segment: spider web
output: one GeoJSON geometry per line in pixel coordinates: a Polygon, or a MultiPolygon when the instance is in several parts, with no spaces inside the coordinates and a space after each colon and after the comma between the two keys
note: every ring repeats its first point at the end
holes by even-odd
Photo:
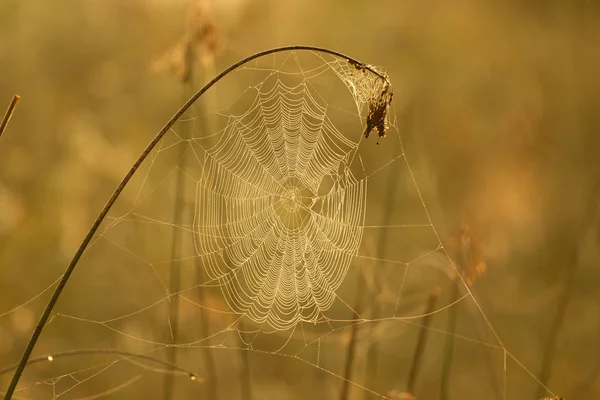
{"type": "Polygon", "coordinates": [[[130,356],[91,354],[28,367],[16,395],[23,398],[84,398],[157,396],[168,376],[184,376],[173,382],[174,398],[213,393],[220,398],[305,397],[313,393],[328,399],[349,391],[349,398],[398,398],[404,392],[419,331],[429,332],[417,393],[426,399],[438,395],[443,344],[449,336],[455,341],[451,393],[468,398],[475,393],[496,398],[516,398],[522,385],[539,385],[539,381],[506,349],[472,292],[434,225],[407,159],[393,107],[386,113],[387,136],[376,145],[376,138],[364,139],[365,121],[370,105],[390,83],[361,66],[315,52],[296,51],[261,57],[228,75],[187,111],[147,159],[120,198],[73,275],[36,350],[43,354],[93,348],[122,349],[134,354],[169,360],[182,368],[172,369],[130,356]],[[456,328],[450,331],[445,323],[451,309],[460,314],[456,328]]]}

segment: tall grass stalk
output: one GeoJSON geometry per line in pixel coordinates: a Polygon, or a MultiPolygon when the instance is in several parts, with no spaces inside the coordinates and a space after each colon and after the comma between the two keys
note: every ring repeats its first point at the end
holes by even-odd
{"type": "Polygon", "coordinates": [[[542,385],[538,386],[537,397],[540,398],[546,395],[546,388],[551,374],[556,352],[556,341],[562,329],[567,309],[575,290],[575,282],[580,264],[578,246],[590,229],[596,223],[600,209],[599,203],[600,195],[600,180],[598,180],[593,188],[577,232],[572,241],[568,245],[566,257],[567,261],[564,266],[562,281],[563,285],[559,296],[557,308],[553,318],[544,350],[539,379],[542,385]]]}
{"type": "Polygon", "coordinates": [[[350,389],[350,384],[352,380],[354,359],[355,355],[356,345],[360,321],[359,308],[361,306],[363,299],[363,294],[365,290],[363,278],[359,273],[356,292],[355,307],[353,311],[353,315],[354,323],[352,327],[350,339],[347,349],[344,371],[344,378],[340,398],[340,400],[348,400],[350,389]]]}
{"type": "MultiPolygon", "coordinates": [[[[449,308],[448,313],[447,323],[445,331],[447,334],[444,346],[440,387],[440,400],[449,400],[449,388],[454,350],[455,334],[458,315],[458,307],[454,306],[449,308]]],[[[457,279],[452,284],[452,289],[450,303],[448,304],[454,304],[459,298],[460,285],[457,279]]]]}
{"type": "MultiPolygon", "coordinates": [[[[397,168],[391,168],[386,188],[382,220],[381,225],[389,224],[395,207],[396,191],[398,186],[397,182],[399,173],[397,168]]],[[[367,384],[371,387],[375,387],[378,375],[379,347],[377,343],[373,343],[368,347],[366,362],[368,366],[367,379],[367,384]]],[[[390,236],[388,230],[384,230],[381,237],[378,241],[377,252],[379,258],[385,258],[385,252],[389,245],[390,236]]],[[[371,319],[378,320],[380,312],[380,306],[378,302],[373,302],[371,309],[371,319]]],[[[383,267],[383,263],[379,261],[372,272],[377,275],[379,271],[383,267]]],[[[380,279],[373,279],[376,284],[380,279]]],[[[373,330],[376,325],[373,325],[373,330]]]]}
{"type": "Polygon", "coordinates": [[[11,118],[17,103],[19,102],[21,98],[19,95],[15,94],[12,99],[3,118],[0,123],[0,137],[1,137],[6,128],[7,125],[11,118]]]}
{"type": "MultiPolygon", "coordinates": [[[[177,343],[178,339],[179,319],[179,294],[181,284],[180,267],[181,233],[180,225],[182,225],[186,202],[185,199],[185,179],[184,172],[186,164],[186,154],[187,146],[180,143],[179,150],[179,165],[176,172],[175,193],[171,253],[170,280],[169,288],[170,292],[169,303],[169,322],[170,336],[173,346],[177,343]]],[[[173,375],[169,374],[165,376],[164,389],[164,399],[167,400],[171,399],[173,395],[173,375]]],[[[188,99],[193,90],[192,78],[185,82],[182,81],[182,91],[184,99],[188,99]]],[[[169,363],[174,364],[177,358],[177,348],[174,346],[168,348],[167,358],[169,363]]],[[[189,123],[185,123],[179,131],[181,138],[184,140],[188,139],[191,135],[189,123]]]]}
{"type": "MultiPolygon", "coordinates": [[[[205,346],[202,351],[203,359],[206,370],[206,392],[207,398],[214,400],[218,400],[218,381],[215,361],[211,350],[209,346],[205,346]]],[[[200,329],[203,337],[210,337],[210,320],[206,314],[206,310],[200,309],[200,329]]],[[[197,119],[199,132],[214,132],[214,126],[212,125],[208,115],[204,118],[197,119]]],[[[207,82],[215,73],[215,64],[214,59],[212,56],[204,66],[204,81],[207,82]]],[[[204,266],[199,257],[195,259],[195,265],[196,277],[198,282],[204,282],[206,278],[204,271],[204,266]]],[[[207,298],[205,294],[205,288],[199,285],[196,291],[200,304],[206,304],[207,298]]],[[[205,115],[205,101],[199,101],[196,107],[199,115],[205,115]]],[[[193,218],[194,210],[190,207],[190,218],[193,218]]]]}
{"type": "Polygon", "coordinates": [[[435,309],[435,305],[439,296],[437,292],[432,292],[428,296],[423,315],[422,323],[420,328],[418,337],[408,378],[406,387],[406,391],[415,397],[415,384],[420,368],[422,357],[425,347],[432,315],[435,309]]]}
{"type": "MultiPolygon", "coordinates": [[[[250,375],[250,365],[248,353],[247,349],[243,348],[240,352],[240,355],[242,360],[242,364],[240,376],[241,390],[243,400],[251,400],[253,399],[252,395],[250,375]]],[[[238,325],[241,332],[243,332],[244,328],[243,319],[240,319],[238,325]]],[[[240,345],[244,344],[240,336],[240,338],[240,345]]]]}

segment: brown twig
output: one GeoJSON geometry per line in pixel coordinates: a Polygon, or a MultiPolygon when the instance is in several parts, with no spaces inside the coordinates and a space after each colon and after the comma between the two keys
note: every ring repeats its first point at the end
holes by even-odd
{"type": "MultiPolygon", "coordinates": [[[[440,400],[447,400],[449,397],[449,386],[452,362],[454,350],[454,343],[458,309],[455,305],[454,307],[450,307],[447,322],[446,330],[447,334],[444,347],[442,371],[440,386],[440,400]]],[[[459,294],[459,283],[455,280],[452,284],[451,304],[458,300],[459,294]]]]}
{"type": "Polygon", "coordinates": [[[351,336],[348,344],[344,374],[344,379],[340,399],[345,400],[349,397],[350,385],[352,378],[354,359],[358,332],[360,321],[359,309],[361,306],[363,299],[363,294],[365,291],[365,282],[363,277],[360,273],[357,278],[358,279],[356,291],[355,306],[353,310],[353,317],[355,322],[352,326],[351,336]]]}
{"type": "Polygon", "coordinates": [[[15,94],[12,99],[4,116],[0,124],[0,137],[1,137],[7,125],[11,118],[17,103],[22,99],[19,95],[15,94]]]}

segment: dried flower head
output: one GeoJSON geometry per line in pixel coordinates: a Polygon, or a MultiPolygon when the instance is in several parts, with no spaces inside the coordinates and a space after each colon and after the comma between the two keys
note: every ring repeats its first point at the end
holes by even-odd
{"type": "Polygon", "coordinates": [[[204,46],[209,54],[217,56],[221,49],[220,36],[219,30],[214,20],[210,7],[209,1],[205,0],[199,0],[191,6],[188,12],[186,28],[184,35],[185,42],[189,42],[190,47],[195,44],[204,46]]]}
{"type": "Polygon", "coordinates": [[[387,129],[387,117],[390,105],[393,98],[393,94],[391,90],[391,86],[386,82],[385,86],[379,94],[373,96],[369,103],[366,125],[364,133],[365,138],[368,138],[373,129],[377,131],[379,139],[385,137],[387,129]]]}
{"type": "Polygon", "coordinates": [[[448,247],[450,254],[457,262],[457,267],[462,275],[469,284],[473,283],[485,272],[486,268],[485,256],[482,245],[477,236],[473,234],[471,227],[467,222],[463,220],[458,228],[450,237],[448,241],[448,247]]]}
{"type": "Polygon", "coordinates": [[[186,20],[185,29],[181,37],[168,52],[154,64],[153,69],[156,72],[161,72],[168,69],[183,82],[188,82],[191,78],[196,61],[202,65],[206,65],[213,62],[215,56],[219,54],[221,50],[221,36],[217,25],[214,20],[208,0],[199,0],[192,4],[189,9],[186,20]]]}

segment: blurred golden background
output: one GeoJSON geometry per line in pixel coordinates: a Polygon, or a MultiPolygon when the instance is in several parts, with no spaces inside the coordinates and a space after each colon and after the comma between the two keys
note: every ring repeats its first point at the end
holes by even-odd
{"type": "MultiPolygon", "coordinates": [[[[291,44],[306,44],[330,48],[385,69],[394,87],[395,110],[408,159],[444,246],[452,253],[468,252],[473,260],[460,262],[463,272],[479,275],[470,287],[502,343],[522,365],[508,359],[508,372],[499,373],[500,386],[479,387],[468,374],[488,364],[468,358],[469,347],[455,345],[453,357],[467,361],[450,376],[450,399],[487,398],[536,399],[547,394],[536,379],[566,399],[591,399],[600,397],[600,279],[600,221],[597,210],[600,200],[600,5],[593,1],[474,0],[372,1],[222,0],[203,3],[213,25],[201,45],[193,71],[186,71],[185,43],[192,0],[65,0],[55,2],[4,0],[0,6],[0,106],[8,104],[14,92],[23,97],[0,141],[0,369],[17,361],[49,296],[49,291],[24,305],[58,279],[106,200],[150,139],[202,83],[237,60],[263,49],[291,44]],[[181,82],[186,73],[194,73],[190,84],[181,82]]],[[[337,376],[319,373],[319,368],[287,359],[270,371],[271,358],[249,352],[251,369],[249,382],[254,398],[340,398],[344,381],[343,362],[335,369],[337,376]]],[[[384,378],[375,383],[357,378],[348,399],[372,396],[363,386],[382,396],[396,397],[405,390],[406,373],[418,333],[415,327],[408,342],[381,341],[380,353],[403,351],[408,355],[377,361],[384,378]]],[[[237,387],[244,357],[232,350],[218,355],[218,398],[244,398],[245,389],[237,387]]],[[[105,382],[101,374],[79,392],[67,392],[60,398],[84,398],[100,392],[111,398],[160,397],[163,393],[135,385],[111,394],[105,391],[124,382],[113,372],[105,382]]],[[[442,345],[428,355],[414,390],[417,399],[441,398],[442,345]]],[[[50,324],[42,335],[50,337],[34,354],[77,347],[78,328],[66,324],[54,329],[50,324]]],[[[54,377],[111,359],[107,357],[41,371],[54,377]]],[[[124,287],[137,277],[133,272],[112,270],[110,280],[124,287]]],[[[70,298],[80,311],[100,300],[73,291],[70,298]]],[[[51,398],[55,384],[23,394],[24,398],[51,398]]],[[[185,384],[174,398],[199,395],[196,389],[185,384]]],[[[75,282],[100,276],[100,268],[94,274],[74,276],[75,282]]],[[[199,399],[215,396],[204,383],[199,399]]],[[[345,349],[353,332],[347,331],[338,347],[345,349]]],[[[366,355],[359,367],[367,376],[370,367],[366,355]]],[[[10,374],[0,376],[0,391],[7,387],[10,374]]],[[[106,330],[89,334],[107,338],[106,330]]],[[[379,341],[374,333],[363,342],[379,341]]],[[[448,332],[445,320],[436,328],[448,332]]],[[[42,381],[32,375],[26,382],[42,381]]]]}

